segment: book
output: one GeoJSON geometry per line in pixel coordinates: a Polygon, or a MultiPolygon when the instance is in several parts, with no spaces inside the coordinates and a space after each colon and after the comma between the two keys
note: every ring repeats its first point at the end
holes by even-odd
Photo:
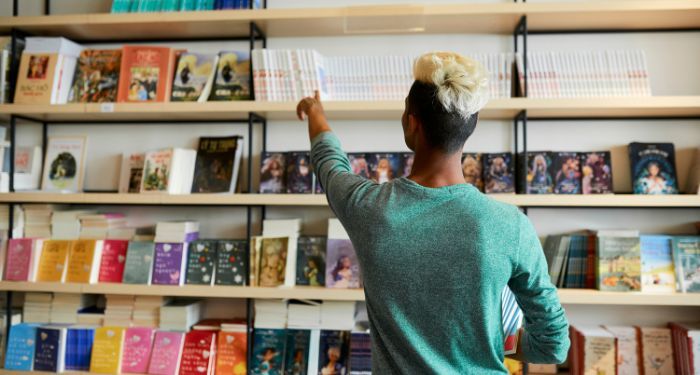
{"type": "Polygon", "coordinates": [[[365,153],[348,153],[348,159],[350,163],[351,169],[353,173],[367,179],[371,179],[371,171],[369,165],[369,156],[365,153]]]}
{"type": "Polygon", "coordinates": [[[284,362],[284,357],[286,338],[286,334],[285,329],[255,329],[253,333],[253,352],[251,358],[250,373],[257,375],[269,374],[270,375],[276,374],[278,375],[282,374],[284,362]]]}
{"type": "Polygon", "coordinates": [[[174,62],[173,52],[170,48],[164,47],[140,46],[124,46],[123,50],[117,100],[119,102],[166,102],[167,95],[170,91],[171,82],[173,76],[174,62]]]}
{"type": "Polygon", "coordinates": [[[464,153],[462,156],[462,170],[464,177],[466,183],[470,184],[476,188],[480,191],[484,192],[484,185],[482,169],[483,165],[482,158],[482,154],[478,153],[464,153]]]}
{"type": "Polygon", "coordinates": [[[72,326],[67,329],[66,338],[65,367],[65,371],[89,371],[90,365],[94,334],[95,328],[86,326],[72,326]]]}
{"type": "MultiPolygon", "coordinates": [[[[401,156],[402,162],[401,160],[402,170],[401,177],[408,177],[411,173],[415,157],[414,153],[410,152],[412,153],[402,153],[401,156]]],[[[481,167],[478,168],[481,169],[481,167]]]]}
{"type": "Polygon", "coordinates": [[[583,194],[609,194],[613,193],[612,177],[611,154],[607,151],[592,152],[579,153],[581,169],[581,190],[583,194]]]}
{"type": "Polygon", "coordinates": [[[187,194],[191,192],[193,180],[196,157],[196,151],[187,149],[175,148],[169,148],[146,153],[145,158],[143,174],[140,190],[141,193],[158,193],[181,194],[187,194]]]}
{"type": "Polygon", "coordinates": [[[184,342],[179,369],[179,374],[183,375],[190,374],[210,374],[214,372],[215,366],[216,332],[203,330],[193,330],[185,334],[184,342]]]}
{"type": "Polygon", "coordinates": [[[28,238],[14,238],[8,240],[5,264],[4,265],[3,280],[12,281],[29,281],[33,279],[35,275],[32,275],[33,268],[33,264],[36,260],[34,256],[34,246],[35,240],[28,238]]]}
{"type": "Polygon", "coordinates": [[[140,284],[149,285],[151,281],[152,269],[152,264],[154,255],[155,243],[148,241],[130,241],[127,248],[126,259],[124,265],[124,269],[122,282],[125,284],[140,284]]]}
{"type": "Polygon", "coordinates": [[[176,375],[180,366],[181,354],[184,342],[184,333],[180,332],[157,331],[154,336],[152,354],[149,362],[148,371],[149,374],[165,375],[176,375]]]}
{"type": "Polygon", "coordinates": [[[525,162],[527,165],[527,175],[521,186],[523,186],[522,193],[529,194],[551,194],[554,190],[554,182],[552,174],[552,152],[527,152],[529,153],[519,155],[519,163],[525,162]]]}
{"type": "Polygon", "coordinates": [[[205,102],[209,96],[213,84],[216,64],[218,58],[216,54],[203,54],[199,53],[185,52],[178,57],[177,66],[174,81],[172,86],[171,101],[175,102],[179,101],[192,102],[205,102]]]}
{"type": "Polygon", "coordinates": [[[102,253],[103,243],[102,241],[80,239],[72,241],[68,256],[68,262],[65,281],[75,283],[97,283],[100,269],[100,261],[102,253]]]}
{"type": "Polygon", "coordinates": [[[125,373],[147,373],[149,360],[151,355],[152,344],[155,331],[153,328],[143,327],[130,327],[125,330],[123,350],[121,365],[121,370],[125,373]]]}
{"type": "Polygon", "coordinates": [[[113,240],[109,239],[103,241],[102,258],[99,270],[99,283],[121,283],[124,275],[125,264],[129,241],[125,240],[113,240]]]}
{"type": "Polygon", "coordinates": [[[555,152],[553,156],[554,194],[581,194],[581,171],[579,158],[579,154],[574,152],[555,152]]]}
{"type": "Polygon", "coordinates": [[[220,240],[217,244],[216,256],[215,277],[214,279],[215,285],[236,285],[240,286],[245,285],[246,276],[246,251],[247,245],[245,240],[220,240]]]}
{"type": "Polygon", "coordinates": [[[298,238],[297,247],[297,256],[296,285],[325,286],[326,264],[326,237],[321,237],[302,236],[298,238]]]}
{"type": "Polygon", "coordinates": [[[237,184],[239,169],[243,148],[241,136],[230,136],[228,137],[201,137],[199,141],[199,145],[196,156],[193,183],[191,189],[191,193],[235,193],[237,184]]]}
{"type": "Polygon", "coordinates": [[[519,330],[522,326],[523,314],[516,300],[515,296],[508,286],[502,292],[502,321],[504,340],[504,354],[506,355],[515,354],[518,348],[519,330]]]}
{"type": "Polygon", "coordinates": [[[675,273],[672,252],[672,237],[661,235],[642,235],[640,238],[640,245],[642,272],[642,291],[647,292],[663,292],[672,293],[676,291],[675,278],[675,273]]]}
{"type": "Polygon", "coordinates": [[[68,240],[47,240],[43,242],[36,272],[36,281],[41,282],[63,282],[65,275],[68,252],[72,242],[68,240]]]}
{"type": "Polygon", "coordinates": [[[309,152],[289,152],[287,155],[286,166],[287,164],[286,175],[286,192],[292,194],[305,194],[314,192],[312,167],[311,165],[309,152]]]}
{"type": "Polygon", "coordinates": [[[247,337],[246,333],[247,327],[242,331],[228,331],[223,329],[218,335],[216,353],[216,373],[221,374],[245,375],[247,370],[247,362],[246,358],[247,348],[247,337]]]}
{"type": "Polygon", "coordinates": [[[83,188],[85,168],[87,141],[87,137],[83,136],[49,136],[44,165],[44,170],[42,182],[42,190],[53,192],[80,192],[83,188]]]}
{"type": "Polygon", "coordinates": [[[165,243],[157,242],[155,245],[153,266],[152,285],[183,285],[184,277],[187,261],[187,243],[165,243]]]}
{"type": "Polygon", "coordinates": [[[484,186],[484,192],[488,194],[511,193],[515,193],[514,178],[514,165],[511,153],[487,153],[482,154],[483,164],[484,186]]]}
{"type": "Polygon", "coordinates": [[[216,261],[217,242],[213,240],[197,240],[189,243],[189,247],[187,255],[187,264],[185,284],[192,285],[214,285],[214,273],[216,261]]]}
{"type": "Polygon", "coordinates": [[[633,194],[675,194],[679,193],[676,172],[674,145],[671,143],[644,143],[634,142],[629,144],[628,149],[630,160],[633,194]]]}
{"type": "Polygon", "coordinates": [[[640,369],[639,363],[640,359],[640,350],[639,343],[637,339],[637,331],[634,327],[628,326],[605,326],[604,328],[615,336],[617,344],[616,348],[617,364],[617,373],[622,374],[640,374],[640,369]]]}
{"type": "Polygon", "coordinates": [[[700,324],[696,323],[684,323],[672,322],[668,324],[672,334],[673,342],[674,362],[678,374],[688,375],[695,374],[700,367],[700,324]]]}
{"type": "MultiPolygon", "coordinates": [[[[15,191],[34,190],[39,190],[42,176],[42,148],[38,146],[17,146],[15,149],[15,166],[14,185],[15,191]]],[[[9,164],[7,177],[9,186],[9,164]]],[[[0,175],[4,180],[5,176],[4,173],[0,175]]]]}
{"type": "Polygon", "coordinates": [[[22,323],[14,325],[9,328],[9,336],[5,356],[4,367],[6,370],[29,371],[33,370],[34,357],[37,334],[36,334],[39,324],[29,323],[22,323]]]}
{"type": "Polygon", "coordinates": [[[602,236],[598,236],[598,289],[606,291],[641,291],[641,271],[640,248],[640,240],[638,236],[632,237],[624,237],[602,236]]]}
{"type": "Polygon", "coordinates": [[[286,340],[284,360],[285,360],[284,369],[284,375],[306,374],[307,372],[310,340],[310,331],[306,330],[288,329],[286,332],[286,340]]]}
{"type": "Polygon", "coordinates": [[[124,341],[125,331],[125,327],[109,326],[103,326],[95,329],[94,339],[89,371],[92,373],[113,374],[117,374],[121,372],[122,357],[123,351],[122,347],[124,341]]]}
{"type": "Polygon", "coordinates": [[[198,239],[199,231],[199,222],[186,220],[184,221],[161,221],[157,222],[155,232],[155,242],[189,242],[198,239]]]}
{"type": "Polygon", "coordinates": [[[251,279],[250,285],[265,287],[272,287],[284,285],[287,282],[286,277],[287,262],[289,259],[289,246],[292,239],[289,237],[271,237],[259,236],[253,238],[251,244],[251,252],[254,256],[254,265],[255,274],[251,279]]]}
{"type": "Polygon", "coordinates": [[[219,54],[212,91],[209,99],[214,101],[251,100],[250,75],[251,63],[249,51],[222,51],[219,54]]]}
{"type": "Polygon", "coordinates": [[[262,164],[260,172],[260,186],[259,193],[265,193],[280,194],[286,191],[285,171],[286,169],[286,156],[282,153],[278,153],[264,152],[262,155],[262,164]]]}
{"type": "Polygon", "coordinates": [[[690,171],[686,180],[686,187],[685,192],[689,194],[700,194],[700,148],[696,148],[693,159],[691,163],[690,171]]]}
{"type": "Polygon", "coordinates": [[[320,341],[318,362],[319,374],[335,373],[336,374],[343,374],[347,372],[350,341],[350,331],[326,330],[320,331],[320,341]]]}
{"type": "Polygon", "coordinates": [[[81,52],[79,56],[68,99],[68,103],[89,103],[116,102],[122,53],[121,49],[111,50],[102,50],[86,49],[81,52]]]}
{"type": "Polygon", "coordinates": [[[371,349],[371,338],[369,332],[352,332],[350,342],[349,365],[349,375],[370,375],[372,366],[371,361],[372,354],[371,349]]]}
{"type": "Polygon", "coordinates": [[[179,299],[171,301],[165,305],[160,307],[160,330],[172,330],[188,332],[194,324],[201,320],[201,316],[204,305],[202,300],[191,298],[184,299],[179,299]]]}
{"type": "Polygon", "coordinates": [[[66,344],[65,340],[66,330],[66,326],[43,326],[36,329],[35,347],[33,371],[58,372],[64,371],[64,363],[66,344]]]}
{"type": "Polygon", "coordinates": [[[675,372],[672,338],[670,328],[664,328],[637,327],[640,345],[641,361],[643,373],[648,374],[673,375],[675,372]]]}
{"type": "Polygon", "coordinates": [[[145,161],[145,153],[135,153],[133,154],[123,154],[120,177],[119,192],[122,193],[139,193],[143,176],[144,165],[145,161]]]}
{"type": "Polygon", "coordinates": [[[571,356],[570,360],[573,374],[616,374],[616,340],[613,334],[600,327],[571,327],[571,356]]]}
{"type": "Polygon", "coordinates": [[[396,153],[375,153],[373,154],[369,154],[369,161],[368,165],[370,172],[371,178],[374,182],[381,183],[388,182],[399,176],[400,172],[400,155],[396,153]]]}
{"type": "Polygon", "coordinates": [[[677,287],[677,291],[684,292],[700,293],[700,236],[674,236],[672,242],[673,247],[672,252],[676,273],[677,287]]]}
{"type": "Polygon", "coordinates": [[[326,287],[333,288],[361,288],[361,280],[359,264],[353,245],[343,227],[337,219],[329,219],[328,226],[328,233],[326,259],[326,273],[325,277],[326,287]]]}

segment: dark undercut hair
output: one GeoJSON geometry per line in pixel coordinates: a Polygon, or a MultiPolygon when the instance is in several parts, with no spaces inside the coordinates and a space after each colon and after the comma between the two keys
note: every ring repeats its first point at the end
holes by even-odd
{"type": "Polygon", "coordinates": [[[408,114],[415,116],[421,121],[423,132],[429,144],[447,154],[451,154],[462,150],[466,141],[473,132],[476,126],[478,118],[478,112],[473,114],[466,119],[459,112],[451,112],[445,109],[436,96],[438,89],[435,85],[414,80],[408,95],[408,114]]]}

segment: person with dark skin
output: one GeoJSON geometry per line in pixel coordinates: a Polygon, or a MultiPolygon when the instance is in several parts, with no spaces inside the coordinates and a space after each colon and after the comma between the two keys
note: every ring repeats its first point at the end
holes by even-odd
{"type": "Polygon", "coordinates": [[[410,174],[385,183],[378,183],[353,174],[350,163],[328,123],[318,94],[301,100],[296,108],[299,120],[308,119],[312,163],[333,211],[347,231],[359,260],[372,338],[372,372],[380,374],[504,374],[504,337],[501,313],[502,292],[509,287],[523,312],[525,321],[514,358],[534,363],[562,363],[569,349],[568,322],[550,278],[540,242],[530,220],[515,207],[493,200],[465,182],[460,161],[464,145],[476,126],[479,112],[488,101],[488,75],[478,62],[455,53],[437,52],[419,56],[414,65],[414,82],[409,92],[401,120],[405,144],[416,154],[410,174]]]}

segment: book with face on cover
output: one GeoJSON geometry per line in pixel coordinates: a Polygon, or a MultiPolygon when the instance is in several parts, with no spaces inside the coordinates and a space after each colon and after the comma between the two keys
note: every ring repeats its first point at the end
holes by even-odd
{"type": "Polygon", "coordinates": [[[148,373],[156,375],[176,375],[180,366],[181,357],[184,341],[185,333],[179,332],[157,331],[154,336],[152,354],[149,362],[148,373]]]}
{"type": "Polygon", "coordinates": [[[53,136],[48,138],[48,144],[44,164],[44,172],[42,182],[42,190],[53,192],[80,192],[83,188],[87,142],[87,137],[83,136],[53,136]]]}
{"type": "Polygon", "coordinates": [[[274,287],[284,285],[290,281],[286,279],[287,273],[288,259],[291,237],[280,237],[258,236],[252,238],[251,247],[251,254],[254,258],[250,260],[254,263],[253,270],[253,275],[251,278],[251,285],[266,287],[274,287]]]}
{"type": "Polygon", "coordinates": [[[510,153],[487,153],[482,155],[483,162],[484,192],[488,194],[515,193],[514,183],[515,179],[513,155],[510,153]]]}
{"type": "Polygon", "coordinates": [[[117,374],[121,372],[122,350],[124,339],[125,327],[105,326],[96,328],[94,338],[89,372],[93,373],[112,374],[117,374]]]}
{"type": "Polygon", "coordinates": [[[175,102],[179,101],[183,102],[202,102],[206,101],[210,93],[214,79],[216,64],[219,57],[215,54],[205,54],[185,52],[179,56],[175,73],[171,96],[171,101],[175,102]]]}
{"type": "Polygon", "coordinates": [[[519,155],[519,163],[527,163],[527,176],[521,177],[522,183],[522,193],[529,194],[552,194],[554,191],[554,181],[552,173],[552,167],[553,161],[552,152],[527,152],[519,155]]]}
{"type": "Polygon", "coordinates": [[[187,149],[177,148],[168,148],[149,152],[145,154],[144,167],[140,190],[141,193],[156,193],[185,194],[191,191],[193,180],[196,157],[196,151],[187,149]]]}
{"type": "Polygon", "coordinates": [[[350,332],[337,330],[321,330],[320,335],[320,343],[318,353],[318,366],[320,374],[341,374],[346,373],[348,365],[350,344],[350,332]]]}
{"type": "Polygon", "coordinates": [[[60,372],[64,371],[64,362],[66,346],[66,326],[51,325],[39,327],[36,331],[34,360],[33,371],[60,372]]]}
{"type": "Polygon", "coordinates": [[[247,51],[221,51],[219,55],[213,86],[209,100],[216,101],[246,100],[250,99],[251,94],[250,85],[250,53],[247,51]]]}
{"type": "Polygon", "coordinates": [[[634,142],[629,144],[628,149],[630,161],[632,182],[632,189],[634,194],[678,194],[679,190],[676,172],[675,155],[674,145],[671,143],[644,143],[634,142]]]}
{"type": "Polygon", "coordinates": [[[185,284],[192,285],[214,285],[214,272],[216,261],[217,241],[213,240],[196,240],[189,243],[189,248],[187,256],[187,264],[185,284]]]}
{"type": "Polygon", "coordinates": [[[611,154],[607,151],[600,152],[579,153],[582,178],[582,194],[608,194],[613,193],[612,177],[611,154]]]}
{"type": "Polygon", "coordinates": [[[243,148],[241,136],[229,136],[227,137],[201,137],[197,151],[193,182],[191,189],[191,193],[234,193],[236,188],[241,157],[243,148]]]}
{"type": "Polygon", "coordinates": [[[66,282],[79,283],[97,283],[100,269],[100,263],[104,241],[79,239],[72,241],[68,256],[68,263],[66,277],[66,282]]]}
{"type": "Polygon", "coordinates": [[[52,93],[55,89],[54,82],[57,78],[60,57],[58,53],[38,53],[24,52],[21,57],[17,82],[17,87],[14,102],[18,104],[52,104],[52,93]]]}
{"type": "Polygon", "coordinates": [[[464,176],[465,182],[472,185],[481,191],[484,191],[484,186],[482,170],[483,163],[482,160],[482,154],[478,153],[464,153],[462,156],[462,171],[464,176]]]}
{"type": "Polygon", "coordinates": [[[67,257],[72,242],[68,240],[44,240],[39,260],[36,275],[36,281],[41,282],[62,282],[65,276],[67,257]]]}
{"type": "Polygon", "coordinates": [[[559,194],[581,194],[581,186],[580,155],[574,152],[557,152],[553,154],[553,159],[554,193],[559,194]]]}
{"type": "Polygon", "coordinates": [[[309,152],[289,152],[287,155],[287,170],[286,174],[287,184],[287,193],[298,194],[308,194],[313,192],[313,176],[309,152]]]}
{"type": "Polygon", "coordinates": [[[401,170],[400,166],[401,158],[399,153],[373,153],[371,154],[367,154],[369,164],[368,165],[370,172],[370,176],[373,181],[380,183],[388,182],[400,176],[401,170]]]}
{"type": "Polygon", "coordinates": [[[22,323],[11,326],[5,356],[5,370],[31,371],[33,367],[36,339],[37,336],[36,331],[40,324],[30,323],[22,323]]]}
{"type": "Polygon", "coordinates": [[[122,372],[127,373],[146,373],[148,369],[148,364],[151,353],[153,339],[155,331],[153,328],[143,327],[131,327],[126,329],[124,337],[123,353],[121,365],[122,372]]]}
{"type": "Polygon", "coordinates": [[[119,77],[121,65],[122,49],[110,50],[97,50],[89,49],[82,51],[78,59],[76,70],[68,99],[68,103],[82,103],[117,102],[117,94],[119,77]]]}
{"type": "Polygon", "coordinates": [[[246,261],[247,263],[246,252],[247,244],[245,240],[220,240],[217,245],[215,275],[216,274],[214,281],[216,285],[244,285],[246,278],[246,261]]]}
{"type": "Polygon", "coordinates": [[[285,177],[286,163],[286,155],[283,153],[264,152],[262,156],[262,164],[260,172],[260,193],[269,193],[278,194],[286,192],[286,181],[285,177]]]}
{"type": "Polygon", "coordinates": [[[281,375],[284,363],[284,353],[286,337],[286,329],[255,329],[253,336],[253,352],[251,357],[250,374],[261,375],[265,374],[272,375],[281,375]]]}
{"type": "Polygon", "coordinates": [[[173,75],[174,63],[174,55],[172,49],[165,47],[137,46],[124,46],[121,65],[117,102],[162,102],[166,101],[173,75]]]}
{"type": "Polygon", "coordinates": [[[337,219],[329,219],[328,224],[328,233],[326,257],[326,268],[325,283],[327,288],[361,288],[361,278],[359,264],[353,245],[342,225],[337,219]]]}
{"type": "Polygon", "coordinates": [[[123,278],[128,245],[130,241],[124,240],[115,240],[109,239],[103,241],[102,259],[100,264],[99,279],[99,283],[121,283],[123,278]]]}
{"type": "Polygon", "coordinates": [[[292,329],[288,329],[286,335],[285,357],[284,374],[288,375],[303,374],[307,373],[310,339],[310,330],[292,329]]]}
{"type": "Polygon", "coordinates": [[[204,330],[193,330],[185,334],[179,371],[179,375],[184,375],[211,374],[215,369],[215,358],[216,340],[217,332],[204,330]]]}
{"type": "Polygon", "coordinates": [[[129,241],[126,257],[122,282],[125,284],[143,284],[147,285],[151,283],[152,265],[154,255],[155,243],[150,241],[129,241]]]}
{"type": "Polygon", "coordinates": [[[326,248],[326,237],[318,237],[302,236],[298,238],[297,247],[297,260],[296,285],[325,286],[326,248]]]}
{"type": "Polygon", "coordinates": [[[187,262],[187,243],[163,243],[157,242],[155,246],[153,266],[152,285],[183,285],[187,262]]]}

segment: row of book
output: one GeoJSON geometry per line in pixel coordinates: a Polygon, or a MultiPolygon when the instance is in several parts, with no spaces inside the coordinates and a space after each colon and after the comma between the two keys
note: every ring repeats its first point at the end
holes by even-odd
{"type": "Polygon", "coordinates": [[[260,8],[260,0],[117,0],[113,0],[112,4],[111,13],[139,13],[162,12],[193,11],[206,11],[217,10],[240,9],[248,9],[252,1],[254,8],[260,8]]]}
{"type": "Polygon", "coordinates": [[[606,291],[639,291],[655,293],[700,293],[700,236],[641,235],[635,230],[601,230],[596,232],[588,231],[572,234],[548,236],[543,247],[552,283],[559,287],[568,288],[595,288],[606,291]]]}
{"type": "Polygon", "coordinates": [[[670,374],[691,375],[700,373],[700,323],[680,323],[670,322],[667,328],[628,326],[572,326],[570,335],[571,339],[571,347],[569,355],[569,369],[573,375],[594,373],[601,374],[670,374]]]}

